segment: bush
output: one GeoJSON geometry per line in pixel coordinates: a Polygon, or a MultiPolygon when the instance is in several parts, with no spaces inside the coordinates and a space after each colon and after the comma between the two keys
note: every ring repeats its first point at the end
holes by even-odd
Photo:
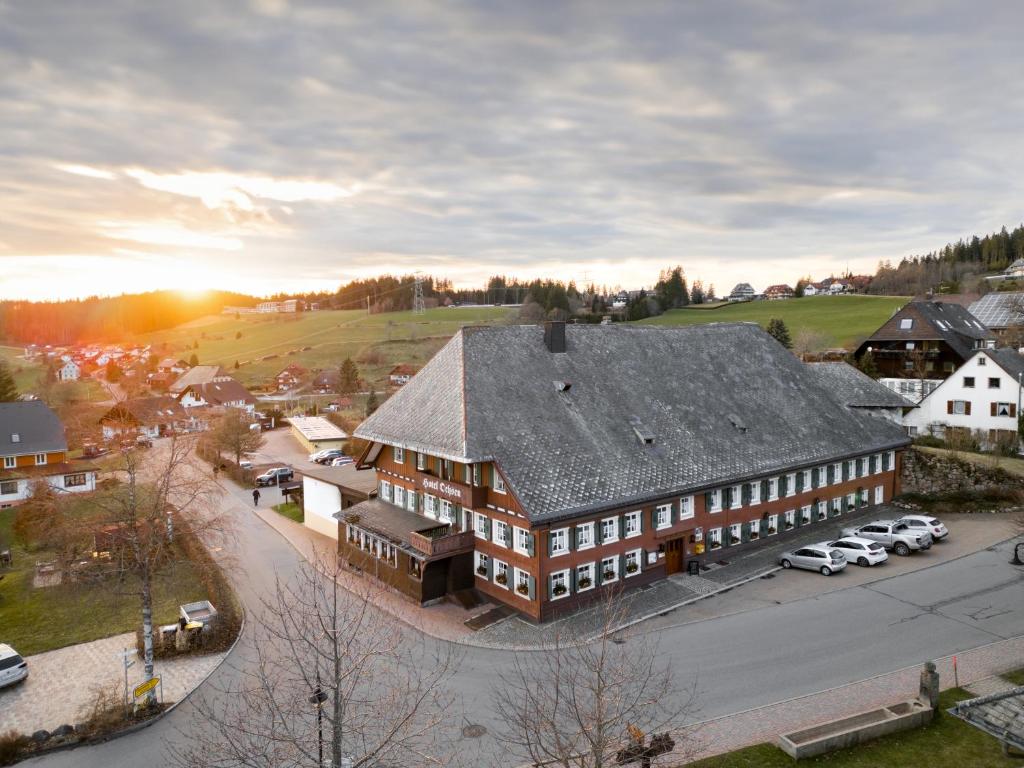
{"type": "Polygon", "coordinates": [[[930,435],[921,435],[914,438],[913,443],[915,445],[926,447],[941,448],[945,448],[945,442],[936,436],[928,434],[930,435]]]}
{"type": "Polygon", "coordinates": [[[31,743],[31,739],[27,736],[11,731],[7,732],[7,733],[0,735],[0,766],[12,765],[25,757],[24,753],[31,743]]]}

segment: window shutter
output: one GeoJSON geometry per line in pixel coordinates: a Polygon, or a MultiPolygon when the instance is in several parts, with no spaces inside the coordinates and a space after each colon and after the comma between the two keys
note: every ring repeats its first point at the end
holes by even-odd
{"type": "Polygon", "coordinates": [[[486,572],[487,570],[486,576],[489,581],[493,580],[494,564],[494,559],[488,556],[487,561],[486,572]]]}
{"type": "Polygon", "coordinates": [[[549,574],[547,578],[548,594],[548,599],[550,600],[554,598],[553,589],[554,583],[553,576],[549,574]]]}
{"type": "Polygon", "coordinates": [[[1010,416],[1012,417],[1016,417],[1016,405],[1014,404],[1010,404],[1010,416]]]}
{"type": "Polygon", "coordinates": [[[948,400],[947,403],[947,414],[951,414],[953,413],[954,405],[952,400],[948,400]]]}
{"type": "Polygon", "coordinates": [[[599,545],[603,543],[602,534],[602,525],[600,520],[596,520],[594,523],[594,540],[596,545],[599,545]]]}
{"type": "Polygon", "coordinates": [[[658,508],[657,506],[651,510],[650,520],[651,524],[650,526],[652,530],[657,529],[658,515],[658,508]]]}
{"type": "Polygon", "coordinates": [[[767,501],[769,494],[769,483],[767,479],[761,480],[761,502],[767,501]]]}
{"type": "Polygon", "coordinates": [[[811,478],[812,488],[816,488],[819,486],[820,478],[820,468],[816,467],[812,469],[812,473],[811,478]]]}
{"type": "Polygon", "coordinates": [[[802,471],[797,473],[796,480],[796,492],[802,492],[804,489],[804,474],[802,471]]]}
{"type": "Polygon", "coordinates": [[[750,541],[750,522],[745,522],[741,524],[741,536],[740,534],[741,543],[745,543],[750,541]]]}
{"type": "Polygon", "coordinates": [[[705,511],[710,511],[711,507],[711,501],[712,495],[710,491],[704,493],[705,499],[705,511]]]}
{"type": "Polygon", "coordinates": [[[526,539],[527,545],[527,552],[529,557],[534,557],[535,552],[534,539],[534,535],[532,531],[528,531],[526,539]]]}
{"type": "Polygon", "coordinates": [[[506,524],[504,528],[505,540],[506,546],[511,547],[513,542],[512,541],[512,525],[506,524]]]}
{"type": "MultiPolygon", "coordinates": [[[[637,516],[638,520],[638,529],[641,534],[645,529],[643,521],[644,516],[642,511],[643,510],[639,511],[637,516]]],[[[650,527],[653,529],[653,525],[650,527]]]]}
{"type": "Polygon", "coordinates": [[[491,522],[489,518],[483,517],[483,523],[482,532],[487,540],[490,540],[491,536],[491,522]]]}
{"type": "Polygon", "coordinates": [[[971,415],[971,401],[965,401],[965,415],[971,415]]]}
{"type": "Polygon", "coordinates": [[[547,533],[548,547],[548,555],[549,557],[553,555],[553,532],[549,529],[547,533]]]}
{"type": "Polygon", "coordinates": [[[573,593],[577,592],[578,571],[577,567],[571,567],[570,570],[569,577],[568,581],[569,581],[570,592],[573,593]]]}
{"type": "Polygon", "coordinates": [[[616,517],[616,522],[618,538],[622,539],[624,535],[624,524],[622,516],[616,517]]]}
{"type": "Polygon", "coordinates": [[[595,564],[594,581],[595,586],[601,586],[603,583],[603,570],[602,559],[598,559],[595,564]]]}
{"type": "Polygon", "coordinates": [[[997,406],[996,402],[992,402],[991,404],[990,402],[990,416],[996,416],[997,412],[997,406]]]}
{"type": "Polygon", "coordinates": [[[732,486],[724,488],[721,492],[722,506],[725,509],[730,509],[732,506],[732,486]]]}
{"type": "Polygon", "coordinates": [[[849,462],[845,460],[842,464],[842,480],[846,481],[850,479],[849,462]]]}
{"type": "Polygon", "coordinates": [[[574,525],[570,527],[572,546],[574,550],[578,548],[579,544],[578,540],[579,536],[579,526],[574,525]]]}
{"type": "Polygon", "coordinates": [[[741,503],[745,506],[749,506],[751,499],[751,487],[749,483],[746,483],[741,486],[741,503]]]}
{"type": "Polygon", "coordinates": [[[528,589],[528,597],[531,601],[535,598],[536,590],[536,584],[535,579],[532,575],[528,575],[527,583],[528,589]]]}
{"type": "Polygon", "coordinates": [[[834,481],[834,465],[828,464],[826,471],[826,477],[827,479],[826,484],[832,484],[834,481]]]}
{"type": "Polygon", "coordinates": [[[785,476],[779,476],[778,482],[779,498],[783,497],[787,495],[788,487],[788,478],[785,476]]]}

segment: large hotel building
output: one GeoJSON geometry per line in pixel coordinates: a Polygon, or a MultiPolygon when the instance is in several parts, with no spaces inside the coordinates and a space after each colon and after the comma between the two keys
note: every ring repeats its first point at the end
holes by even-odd
{"type": "Polygon", "coordinates": [[[340,557],[350,566],[424,604],[472,589],[539,622],[584,604],[610,585],[634,588],[703,563],[848,513],[852,509],[887,502],[898,492],[901,453],[910,441],[887,415],[907,402],[847,366],[827,370],[803,363],[754,324],[714,324],[684,328],[550,324],[539,326],[464,328],[422,370],[354,432],[369,443],[358,464],[376,473],[378,495],[338,513],[340,557]]]}

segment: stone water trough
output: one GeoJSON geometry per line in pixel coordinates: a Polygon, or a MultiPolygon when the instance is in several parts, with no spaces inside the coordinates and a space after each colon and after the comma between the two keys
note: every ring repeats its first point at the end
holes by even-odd
{"type": "Polygon", "coordinates": [[[779,735],[777,743],[780,748],[796,760],[816,756],[840,749],[851,747],[882,736],[922,726],[930,722],[933,716],[932,708],[914,699],[820,724],[813,727],[779,735]]]}

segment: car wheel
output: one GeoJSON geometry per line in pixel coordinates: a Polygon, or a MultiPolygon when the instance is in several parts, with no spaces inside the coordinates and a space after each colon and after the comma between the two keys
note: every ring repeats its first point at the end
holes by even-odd
{"type": "Polygon", "coordinates": [[[910,554],[910,549],[906,544],[902,543],[898,543],[895,547],[895,551],[897,555],[902,556],[906,556],[910,554]]]}
{"type": "Polygon", "coordinates": [[[787,569],[791,568],[792,564],[791,563],[788,559],[783,559],[782,561],[781,559],[781,564],[782,568],[787,569]]]}
{"type": "Polygon", "coordinates": [[[869,565],[868,561],[865,557],[861,557],[857,559],[857,564],[862,567],[868,567],[869,565]]]}
{"type": "Polygon", "coordinates": [[[821,574],[825,576],[829,576],[832,574],[832,570],[827,566],[822,566],[820,570],[821,574]]]}

